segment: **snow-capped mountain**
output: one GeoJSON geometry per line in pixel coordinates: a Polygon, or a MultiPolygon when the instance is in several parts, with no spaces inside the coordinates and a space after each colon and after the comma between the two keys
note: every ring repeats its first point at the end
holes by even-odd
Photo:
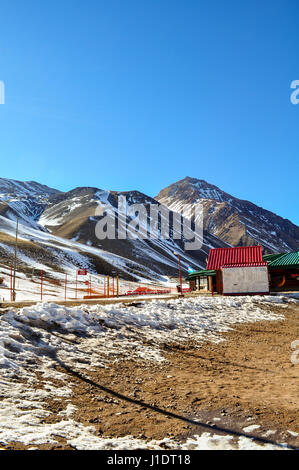
{"type": "Polygon", "coordinates": [[[207,182],[193,178],[186,178],[161,191],[155,199],[137,191],[119,192],[86,187],[78,188],[65,193],[34,182],[23,182],[0,179],[0,263],[10,265],[13,254],[15,223],[18,216],[20,225],[19,262],[27,271],[33,265],[56,270],[86,268],[90,272],[105,274],[111,274],[116,271],[124,278],[134,280],[147,278],[161,281],[167,276],[177,276],[178,266],[176,252],[180,254],[184,275],[190,265],[194,269],[205,268],[208,255],[211,248],[243,245],[260,244],[269,252],[293,251],[299,249],[299,228],[289,221],[278,216],[247,201],[239,200],[207,182]],[[148,236],[150,227],[149,206],[154,205],[170,209],[169,222],[169,237],[161,236],[162,226],[168,217],[167,213],[162,213],[158,225],[158,237],[132,238],[123,239],[119,236],[118,215],[118,199],[121,195],[126,201],[126,213],[125,220],[128,231],[132,236],[133,231],[131,223],[136,217],[134,206],[139,203],[146,208],[147,216],[139,225],[148,236]],[[203,205],[204,221],[203,245],[201,249],[196,251],[186,251],[184,247],[185,239],[174,239],[174,215],[181,212],[186,202],[192,205],[199,202],[203,205]],[[109,204],[109,213],[115,217],[115,239],[99,239],[96,235],[96,225],[102,218],[97,212],[99,204],[105,205],[109,204]]]}
{"type": "Polygon", "coordinates": [[[48,203],[49,198],[53,195],[59,194],[59,191],[40,184],[36,182],[24,182],[0,178],[0,215],[4,216],[14,221],[18,216],[21,223],[30,227],[39,229],[38,220],[48,203]]]}
{"type": "Polygon", "coordinates": [[[162,190],[155,199],[174,211],[180,211],[185,204],[202,204],[203,212],[204,229],[230,245],[235,246],[262,245],[265,251],[272,252],[279,252],[294,251],[299,249],[299,227],[288,220],[283,218],[248,201],[241,200],[202,180],[188,177],[171,185],[162,190]]]}
{"type": "MultiPolygon", "coordinates": [[[[99,203],[105,204],[109,203],[112,212],[117,216],[118,208],[118,196],[126,197],[127,225],[136,215],[130,212],[134,204],[148,205],[153,204],[158,205],[155,200],[141,193],[134,191],[123,193],[92,188],[80,188],[64,193],[33,182],[24,183],[2,179],[0,183],[0,204],[2,209],[0,213],[0,262],[10,264],[13,252],[15,225],[16,218],[19,217],[20,229],[20,237],[18,254],[20,263],[29,268],[32,264],[46,266],[50,269],[70,267],[85,267],[91,272],[110,274],[116,271],[122,276],[128,279],[150,279],[163,280],[167,276],[177,276],[178,270],[177,257],[173,251],[180,253],[183,271],[187,272],[188,267],[199,268],[205,267],[208,254],[211,247],[219,247],[227,245],[208,233],[204,237],[204,244],[201,250],[184,252],[184,240],[173,240],[172,216],[170,216],[170,239],[159,238],[155,239],[118,239],[118,225],[116,225],[116,239],[99,240],[96,235],[96,225],[100,218],[96,213],[99,203]]],[[[145,225],[148,226],[150,220],[146,220],[145,225]]],[[[161,228],[161,220],[158,227],[161,228]]]]}
{"type": "MultiPolygon", "coordinates": [[[[170,235],[168,240],[163,237],[157,238],[136,239],[128,238],[124,240],[119,238],[118,223],[116,223],[115,232],[116,236],[114,240],[109,239],[99,240],[96,235],[96,225],[99,219],[96,213],[99,203],[110,206],[117,220],[118,210],[118,199],[121,195],[126,201],[126,224],[129,230],[131,222],[135,215],[129,213],[135,204],[141,204],[149,210],[150,205],[158,206],[157,201],[137,191],[123,192],[107,191],[96,188],[77,188],[69,192],[51,197],[48,205],[39,219],[39,223],[56,236],[65,238],[106,251],[133,261],[146,269],[155,269],[159,275],[177,275],[177,257],[172,253],[177,252],[181,255],[183,269],[186,273],[189,265],[195,268],[205,267],[208,254],[211,247],[221,247],[227,245],[206,232],[204,236],[204,244],[201,250],[195,251],[184,251],[184,240],[173,240],[173,233],[172,212],[170,216],[170,235]]],[[[148,233],[150,223],[149,216],[144,223],[144,231],[148,233]]],[[[158,227],[161,229],[161,220],[158,227]]]]}

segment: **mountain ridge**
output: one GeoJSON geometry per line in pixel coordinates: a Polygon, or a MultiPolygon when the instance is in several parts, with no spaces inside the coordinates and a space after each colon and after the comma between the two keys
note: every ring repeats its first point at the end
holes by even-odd
{"type": "Polygon", "coordinates": [[[247,200],[243,200],[235,197],[217,187],[203,180],[189,177],[185,178],[174,183],[161,190],[155,198],[157,201],[165,205],[170,209],[179,211],[184,204],[195,204],[199,202],[203,204],[204,218],[204,228],[212,233],[223,241],[234,246],[240,246],[252,244],[261,244],[267,252],[290,251],[298,249],[299,245],[299,227],[294,224],[288,219],[282,217],[247,200]]]}
{"type": "MultiPolygon", "coordinates": [[[[184,252],[183,240],[174,240],[171,235],[169,239],[145,240],[140,239],[134,240],[112,240],[108,239],[98,240],[95,234],[95,229],[98,219],[95,214],[99,202],[105,204],[109,202],[113,211],[117,213],[117,199],[119,195],[126,196],[128,208],[133,204],[158,204],[153,199],[138,191],[121,192],[104,190],[92,187],[79,187],[64,193],[34,184],[31,193],[27,183],[20,186],[19,182],[4,184],[2,179],[2,190],[0,189],[0,204],[4,205],[6,210],[0,214],[0,240],[0,260],[9,260],[12,252],[13,240],[13,227],[4,223],[5,218],[14,222],[19,218],[20,230],[24,239],[34,244],[31,251],[40,265],[42,261],[41,257],[42,252],[44,260],[52,269],[55,264],[55,257],[63,260],[64,265],[69,265],[71,257],[74,261],[74,270],[78,259],[88,265],[90,270],[111,274],[117,270],[123,277],[131,279],[150,278],[162,279],[166,276],[178,276],[178,261],[174,251],[180,253],[183,272],[187,273],[188,265],[198,269],[205,266],[205,261],[211,246],[223,247],[227,245],[213,236],[206,234],[206,242],[200,252],[184,252]],[[9,229],[9,241],[6,235],[9,229]],[[67,239],[72,243],[65,243],[67,239]]],[[[22,259],[26,257],[23,252],[22,259]]]]}
{"type": "MultiPolygon", "coordinates": [[[[183,272],[187,273],[188,266],[198,269],[205,268],[210,248],[262,244],[265,252],[275,252],[292,251],[299,248],[299,228],[289,221],[248,201],[239,199],[201,179],[186,177],[161,190],[157,197],[153,198],[137,190],[129,191],[113,191],[81,186],[65,192],[34,182],[22,182],[0,178],[0,246],[5,260],[5,229],[1,230],[5,225],[5,218],[15,222],[17,218],[24,227],[22,231],[25,238],[36,244],[36,258],[40,259],[40,252],[53,265],[57,256],[69,263],[73,261],[75,270],[77,260],[83,257],[90,270],[103,270],[106,275],[115,272],[115,265],[121,274],[131,278],[162,278],[166,275],[177,276],[177,258],[173,252],[178,252],[181,257],[183,272]],[[95,229],[99,218],[95,215],[98,204],[109,204],[113,213],[118,215],[118,196],[125,196],[128,210],[135,204],[142,204],[147,207],[151,204],[159,204],[170,210],[170,238],[126,240],[117,239],[113,240],[108,239],[100,240],[96,237],[95,229]],[[201,250],[185,252],[184,247],[184,240],[173,240],[173,214],[180,212],[185,204],[195,204],[199,202],[203,205],[204,244],[201,250]],[[56,256],[52,256],[51,249],[56,256]],[[46,243],[44,237],[49,239],[46,243]]],[[[6,251],[11,253],[12,239],[6,251]]],[[[132,215],[127,215],[127,224],[132,220],[132,215]]],[[[149,222],[147,218],[144,229],[148,230],[149,222]]],[[[14,233],[10,224],[9,231],[14,233]]],[[[161,218],[159,229],[161,231],[161,218]]]]}

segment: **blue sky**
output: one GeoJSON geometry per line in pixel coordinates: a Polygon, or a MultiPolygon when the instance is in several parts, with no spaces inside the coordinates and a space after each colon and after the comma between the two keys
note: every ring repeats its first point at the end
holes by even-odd
{"type": "Polygon", "coordinates": [[[299,105],[295,106],[290,103],[291,82],[299,78],[299,4],[297,0],[217,0],[62,0],[2,0],[0,6],[1,21],[0,38],[0,78],[5,84],[6,105],[0,105],[0,134],[1,176],[21,180],[34,180],[62,190],[69,190],[77,186],[89,186],[117,190],[139,190],[153,197],[164,187],[188,175],[205,180],[240,198],[247,199],[298,223],[298,151],[299,105]]]}

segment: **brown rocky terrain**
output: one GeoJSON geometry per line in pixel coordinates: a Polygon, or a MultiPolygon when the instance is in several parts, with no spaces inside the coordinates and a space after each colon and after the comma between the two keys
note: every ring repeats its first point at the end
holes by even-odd
{"type": "Polygon", "coordinates": [[[285,252],[299,250],[299,227],[288,220],[281,217],[248,201],[241,200],[202,180],[187,177],[165,188],[156,196],[156,200],[165,205],[170,209],[175,211],[180,210],[184,204],[190,204],[201,203],[203,207],[203,217],[204,229],[211,233],[223,241],[233,246],[263,245],[264,251],[271,252],[285,252]]]}
{"type": "MultiPolygon", "coordinates": [[[[189,343],[183,345],[165,344],[164,353],[167,363],[153,365],[141,361],[125,360],[111,363],[108,368],[78,373],[69,365],[57,364],[57,370],[67,373],[73,389],[71,403],[77,407],[73,419],[87,426],[95,426],[99,437],[120,437],[130,435],[146,441],[168,437],[184,442],[188,437],[205,432],[223,435],[232,435],[235,443],[240,437],[253,437],[262,445],[269,443],[287,444],[291,448],[299,448],[299,366],[291,362],[291,343],[299,336],[298,307],[290,306],[286,309],[271,306],[271,310],[284,314],[286,320],[261,322],[235,326],[234,330],[224,334],[226,341],[219,344],[204,343],[200,345],[189,343]],[[247,426],[257,426],[252,430],[246,431],[247,426]]],[[[45,402],[45,407],[53,413],[45,420],[50,423],[57,421],[56,414],[66,407],[65,399],[58,399],[45,402]]],[[[58,437],[58,444],[35,446],[41,449],[72,449],[63,438],[58,437]]],[[[24,449],[24,445],[12,442],[6,449],[24,449]]]]}

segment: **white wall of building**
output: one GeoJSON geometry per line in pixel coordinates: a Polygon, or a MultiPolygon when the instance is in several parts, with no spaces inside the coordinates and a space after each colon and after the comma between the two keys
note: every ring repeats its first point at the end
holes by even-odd
{"type": "Polygon", "coordinates": [[[269,291],[268,271],[267,266],[261,266],[259,267],[231,267],[222,269],[223,283],[223,293],[226,294],[249,293],[264,293],[269,291]]]}

